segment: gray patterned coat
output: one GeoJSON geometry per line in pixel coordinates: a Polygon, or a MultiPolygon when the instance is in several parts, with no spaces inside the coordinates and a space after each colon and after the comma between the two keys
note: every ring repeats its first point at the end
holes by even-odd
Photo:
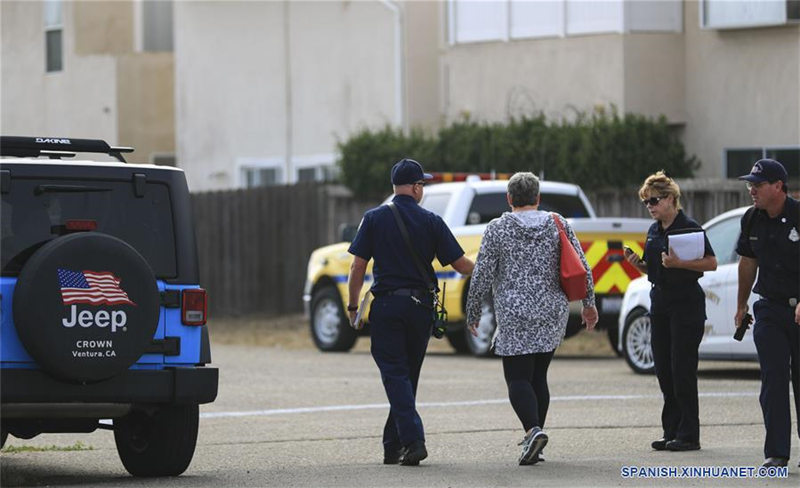
{"type": "MultiPolygon", "coordinates": [[[[564,337],[569,313],[567,298],[560,286],[559,277],[560,247],[558,231],[551,213],[537,210],[515,212],[507,212],[487,225],[471,279],[467,303],[467,324],[477,322],[481,314],[481,303],[491,290],[497,325],[493,345],[498,356],[510,356],[554,351],[564,337]]],[[[587,271],[587,298],[582,301],[584,306],[594,305],[594,293],[592,276],[579,242],[567,221],[559,215],[567,235],[578,253],[587,271]]]]}

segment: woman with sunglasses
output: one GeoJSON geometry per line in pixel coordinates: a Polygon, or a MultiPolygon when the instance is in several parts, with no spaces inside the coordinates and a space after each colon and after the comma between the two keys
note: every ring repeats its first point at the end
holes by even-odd
{"type": "Polygon", "coordinates": [[[715,271],[717,264],[713,250],[706,236],[703,258],[689,260],[679,259],[668,243],[668,236],[692,229],[702,230],[697,222],[685,215],[680,206],[680,188],[663,170],[647,177],[639,191],[639,195],[654,221],[648,232],[642,259],[626,247],[625,258],[639,270],[647,274],[652,286],[650,294],[651,343],[656,373],[664,401],[661,418],[664,437],[651,443],[654,450],[686,451],[700,449],[699,434],[699,415],[697,381],[698,349],[704,332],[705,312],[705,295],[698,282],[704,271],[715,271]]]}

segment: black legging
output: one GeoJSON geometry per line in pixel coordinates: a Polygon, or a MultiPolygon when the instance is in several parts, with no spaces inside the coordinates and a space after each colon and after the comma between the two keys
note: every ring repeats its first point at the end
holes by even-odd
{"type": "Polygon", "coordinates": [[[504,356],[502,360],[505,379],[508,389],[510,402],[516,414],[520,420],[526,432],[536,426],[543,428],[549,406],[550,397],[547,382],[547,371],[555,351],[544,353],[537,353],[515,356],[504,356]]]}

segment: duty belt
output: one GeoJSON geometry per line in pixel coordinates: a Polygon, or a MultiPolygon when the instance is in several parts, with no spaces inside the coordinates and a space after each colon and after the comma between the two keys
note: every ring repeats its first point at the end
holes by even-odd
{"type": "Polygon", "coordinates": [[[794,297],[784,298],[776,298],[765,296],[763,297],[771,302],[786,306],[792,307],[796,307],[798,303],[798,298],[794,297]]]}
{"type": "Polygon", "coordinates": [[[421,299],[431,297],[430,292],[424,289],[417,289],[401,288],[399,289],[393,290],[374,293],[378,297],[391,295],[398,296],[402,296],[419,298],[421,299]]]}

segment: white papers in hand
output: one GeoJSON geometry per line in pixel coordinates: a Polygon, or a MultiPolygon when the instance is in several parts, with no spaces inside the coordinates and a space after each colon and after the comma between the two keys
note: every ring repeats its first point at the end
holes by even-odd
{"type": "Polygon", "coordinates": [[[368,305],[371,292],[367,291],[361,301],[355,318],[353,324],[350,325],[357,330],[361,330],[363,327],[364,323],[363,323],[365,311],[368,305]]]}
{"type": "Polygon", "coordinates": [[[705,246],[704,233],[701,231],[682,234],[669,235],[668,245],[679,259],[684,260],[693,260],[702,258],[704,256],[705,246]]]}

